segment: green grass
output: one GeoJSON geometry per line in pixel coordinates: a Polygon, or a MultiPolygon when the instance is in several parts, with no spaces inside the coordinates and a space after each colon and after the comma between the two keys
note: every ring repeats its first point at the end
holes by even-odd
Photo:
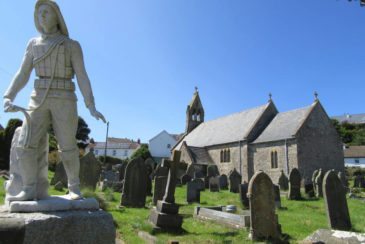
{"type": "MultiPolygon", "coordinates": [[[[147,197],[146,208],[120,208],[119,205],[121,194],[110,191],[102,192],[98,191],[94,193],[87,190],[83,191],[84,195],[97,197],[103,204],[103,208],[112,214],[117,228],[119,238],[125,241],[125,243],[139,243],[143,242],[138,236],[138,231],[145,231],[157,237],[159,243],[165,243],[171,240],[176,240],[182,243],[251,243],[248,239],[248,233],[246,229],[237,230],[225,227],[210,221],[202,221],[193,218],[194,207],[198,204],[187,204],[185,199],[186,195],[186,187],[177,187],[175,196],[177,204],[181,206],[179,212],[184,218],[182,231],[174,233],[165,233],[153,230],[148,221],[151,206],[151,197],[147,197]]],[[[277,211],[283,234],[288,234],[290,243],[296,243],[320,228],[328,228],[327,217],[325,211],[323,199],[305,199],[301,201],[290,201],[282,196],[282,206],[286,208],[277,211]]],[[[201,193],[201,206],[212,206],[232,204],[240,207],[238,194],[234,194],[227,191],[223,191],[216,193],[212,193],[206,191],[201,193]]],[[[356,199],[348,199],[348,204],[354,232],[365,232],[365,220],[362,215],[365,211],[365,203],[356,199]]],[[[50,194],[56,195],[65,194],[65,191],[61,192],[55,191],[51,185],[50,190],[50,194]]],[[[0,187],[0,202],[3,202],[5,193],[3,187],[0,187]]],[[[3,185],[4,180],[0,178],[0,185],[3,185]]]]}

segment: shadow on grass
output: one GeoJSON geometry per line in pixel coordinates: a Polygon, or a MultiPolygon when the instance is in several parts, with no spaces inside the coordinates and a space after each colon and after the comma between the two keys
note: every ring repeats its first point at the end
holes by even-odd
{"type": "Polygon", "coordinates": [[[154,227],[148,232],[152,235],[165,234],[165,233],[172,234],[176,236],[179,236],[189,234],[193,234],[191,233],[190,233],[186,230],[183,228],[178,229],[170,228],[164,228],[154,227]]]}

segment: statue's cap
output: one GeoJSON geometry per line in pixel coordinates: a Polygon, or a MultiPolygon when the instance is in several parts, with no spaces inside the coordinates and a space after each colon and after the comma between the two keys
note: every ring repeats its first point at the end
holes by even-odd
{"type": "Polygon", "coordinates": [[[59,7],[57,3],[55,1],[51,0],[38,0],[36,3],[35,7],[34,16],[35,25],[38,31],[39,32],[43,34],[44,34],[42,28],[39,23],[38,18],[38,10],[40,6],[44,4],[50,6],[55,12],[58,18],[59,29],[62,34],[66,36],[69,36],[68,30],[65,22],[59,7]]]}

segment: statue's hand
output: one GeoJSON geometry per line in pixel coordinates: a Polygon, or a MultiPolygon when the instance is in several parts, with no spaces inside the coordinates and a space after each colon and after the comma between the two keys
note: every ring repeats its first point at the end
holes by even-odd
{"type": "Polygon", "coordinates": [[[11,99],[7,98],[4,98],[4,112],[15,112],[17,111],[13,104],[11,99]]]}
{"type": "Polygon", "coordinates": [[[95,105],[91,105],[89,108],[90,114],[95,118],[98,120],[100,119],[105,123],[106,123],[106,119],[105,118],[101,113],[96,110],[95,105]]]}

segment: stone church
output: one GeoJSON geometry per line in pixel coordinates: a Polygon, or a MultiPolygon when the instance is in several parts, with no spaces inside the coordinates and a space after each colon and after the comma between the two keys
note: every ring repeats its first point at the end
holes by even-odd
{"type": "Polygon", "coordinates": [[[182,160],[189,164],[200,166],[214,164],[218,166],[220,174],[227,174],[235,168],[242,176],[243,181],[249,181],[256,171],[263,170],[272,178],[273,182],[277,182],[282,170],[288,175],[292,168],[298,168],[305,182],[310,184],[313,171],[320,168],[326,171],[330,169],[344,171],[344,160],[341,140],[331,121],[317,97],[312,104],[306,107],[284,112],[279,112],[271,98],[267,103],[263,105],[209,121],[204,121],[204,109],[197,90],[186,110],[186,130],[184,135],[173,149],[182,150],[182,160]]]}

